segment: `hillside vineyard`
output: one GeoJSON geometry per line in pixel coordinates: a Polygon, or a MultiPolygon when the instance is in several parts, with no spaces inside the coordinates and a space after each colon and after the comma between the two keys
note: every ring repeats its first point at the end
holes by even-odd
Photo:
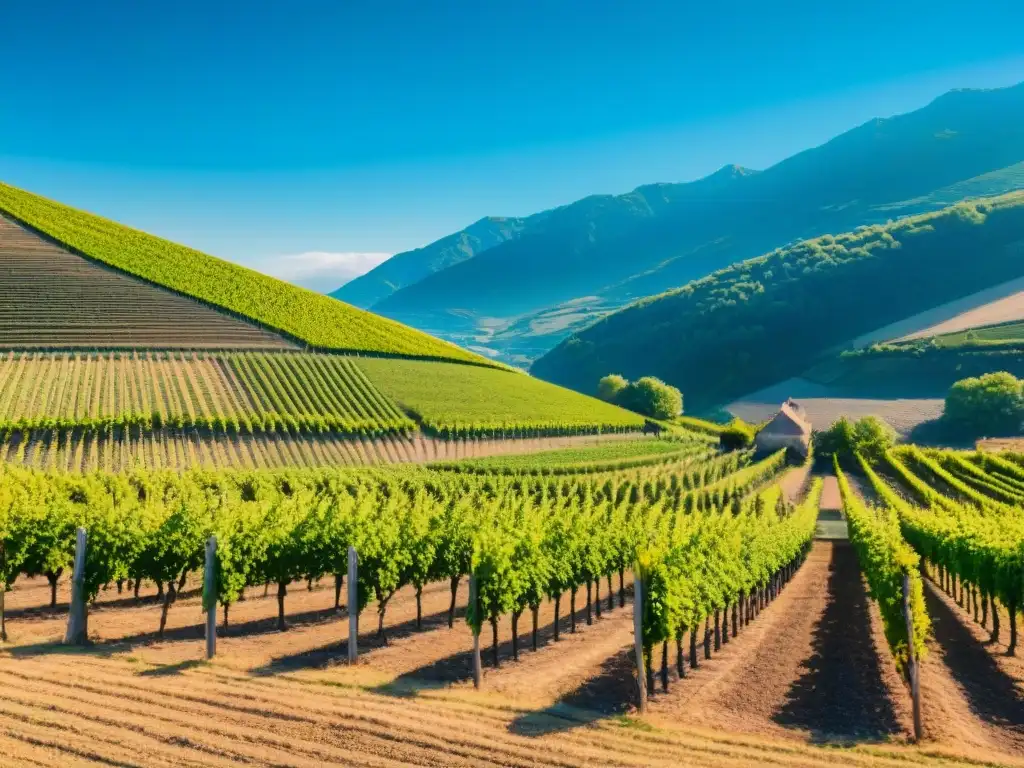
{"type": "Polygon", "coordinates": [[[371,435],[405,431],[415,426],[394,403],[380,394],[350,358],[312,354],[150,352],[67,353],[59,354],[10,352],[0,360],[0,428],[12,429],[51,426],[94,428],[105,425],[156,428],[163,426],[196,427],[236,433],[305,431],[371,435]]]}
{"type": "Polygon", "coordinates": [[[0,347],[15,348],[226,348],[287,349],[295,346],[275,334],[119,272],[88,261],[52,244],[0,215],[0,347]]]}
{"type": "MultiPolygon", "coordinates": [[[[0,213],[27,225],[89,259],[203,303],[282,334],[308,346],[324,350],[445,359],[491,366],[489,360],[393,321],[367,313],[330,298],[163,239],[0,183],[0,213]]],[[[182,340],[177,345],[187,347],[182,340]]]]}

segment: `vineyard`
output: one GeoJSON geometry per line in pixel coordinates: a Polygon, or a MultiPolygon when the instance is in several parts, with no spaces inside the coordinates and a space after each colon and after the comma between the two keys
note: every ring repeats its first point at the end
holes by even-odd
{"type": "MultiPolygon", "coordinates": [[[[442,466],[457,464],[485,457],[518,456],[553,449],[577,451],[590,446],[609,443],[603,452],[615,454],[614,446],[630,441],[632,434],[572,435],[511,439],[440,439],[417,434],[392,434],[370,438],[328,434],[284,433],[229,434],[164,428],[143,433],[130,429],[95,432],[75,430],[42,429],[11,433],[0,445],[0,461],[41,470],[76,473],[97,471],[116,472],[135,470],[241,469],[245,470],[332,467],[411,463],[432,463],[442,466]]],[[[609,459],[605,464],[610,469],[620,464],[629,465],[655,463],[660,457],[634,457],[630,459],[609,459]]],[[[679,456],[693,452],[688,449],[679,449],[679,456]]]]}
{"type": "Polygon", "coordinates": [[[522,473],[537,474],[571,474],[626,469],[630,467],[672,462],[684,456],[710,451],[710,446],[702,441],[699,432],[681,439],[660,439],[622,441],[603,445],[591,445],[578,448],[536,452],[510,457],[496,456],[452,462],[436,462],[431,464],[430,468],[481,474],[513,475],[522,473]]]}
{"type": "MultiPolygon", "coordinates": [[[[452,360],[480,365],[493,365],[487,359],[393,321],[365,312],[333,299],[102,218],[0,183],[0,213],[19,221],[84,257],[263,327],[284,334],[298,342],[317,349],[452,360]]],[[[6,233],[21,247],[12,256],[29,270],[16,276],[21,287],[32,277],[46,285],[61,274],[57,264],[66,264],[68,289],[80,298],[86,297],[83,278],[93,274],[118,275],[92,266],[64,250],[26,242],[26,238],[46,244],[42,239],[5,223],[0,238],[6,233]]],[[[98,346],[103,338],[88,331],[69,334],[79,342],[67,345],[57,333],[47,335],[45,322],[37,329],[28,329],[19,319],[16,330],[26,345],[41,346],[33,340],[50,338],[55,346],[98,346]]],[[[160,321],[161,306],[152,304],[143,304],[133,318],[146,323],[161,322],[164,342],[176,329],[173,314],[160,321]]],[[[101,284],[97,296],[104,297],[98,306],[92,298],[82,306],[97,306],[104,312],[125,312],[129,302],[104,294],[101,284]]],[[[176,306],[190,305],[188,311],[212,324],[231,322],[218,312],[204,313],[190,301],[175,298],[176,306]]],[[[46,318],[63,321],[80,313],[77,307],[68,304],[65,296],[66,312],[47,313],[46,318]]],[[[35,293],[30,297],[29,317],[36,307],[51,307],[35,293]]],[[[256,338],[274,337],[256,330],[249,334],[256,338]]],[[[169,346],[191,346],[184,337],[169,346]]],[[[165,296],[165,292],[148,289],[147,296],[165,296]]],[[[119,277],[125,285],[138,286],[137,281],[119,277]]],[[[263,346],[282,346],[279,339],[263,346]]]]}
{"type": "Polygon", "coordinates": [[[91,263],[30,233],[0,216],[0,296],[0,347],[40,349],[51,348],[240,348],[287,349],[295,346],[275,334],[119,272],[91,263]]]}
{"type": "Polygon", "coordinates": [[[420,423],[428,433],[447,438],[481,435],[507,437],[544,434],[579,434],[636,430],[643,425],[643,417],[613,405],[548,383],[529,376],[492,369],[408,360],[390,360],[366,357],[357,362],[378,389],[398,403],[420,423]]]}
{"type": "MultiPolygon", "coordinates": [[[[514,624],[527,607],[536,612],[544,595],[554,598],[557,616],[561,593],[569,591],[574,614],[577,589],[584,586],[599,606],[601,581],[617,573],[620,604],[625,601],[624,573],[663,531],[679,530],[676,548],[747,539],[753,547],[742,579],[718,581],[696,607],[709,617],[712,606],[764,587],[774,571],[793,558],[810,537],[806,514],[793,517],[802,521],[798,536],[781,522],[789,513],[776,492],[771,510],[763,497],[744,508],[744,497],[771,480],[785,465],[781,452],[753,465],[740,453],[700,462],[688,457],[673,464],[622,472],[600,472],[561,480],[477,478],[470,475],[423,470],[301,471],[274,473],[135,473],[74,476],[5,469],[0,486],[0,542],[4,552],[2,584],[9,588],[20,573],[47,575],[53,586],[74,558],[74,529],[84,527],[90,537],[84,590],[91,601],[104,586],[146,579],[167,587],[160,632],[177,591],[200,566],[205,539],[217,535],[216,594],[206,596],[228,608],[247,585],[276,584],[279,603],[278,628],[285,628],[285,599],[289,583],[334,575],[337,607],[350,545],[360,553],[359,611],[375,600],[381,635],[389,599],[403,586],[414,585],[419,593],[427,583],[447,579],[452,587],[452,621],[458,581],[472,573],[477,582],[482,613],[470,612],[470,624],[487,620],[494,628],[502,614],[512,614],[514,624]]],[[[717,556],[724,561],[737,554],[723,549],[717,556]]]]}
{"type": "Polygon", "coordinates": [[[1020,511],[1024,498],[1024,471],[1019,454],[995,455],[981,453],[927,450],[907,445],[890,452],[878,471],[862,461],[862,467],[885,511],[924,564],[922,571],[965,606],[983,627],[988,626],[991,613],[991,640],[999,640],[1001,630],[999,614],[1004,611],[1009,623],[1008,655],[1016,654],[1018,642],[1018,615],[1024,606],[1024,514],[1020,511]]]}
{"type": "Polygon", "coordinates": [[[350,358],[315,354],[156,352],[64,353],[11,353],[0,361],[0,430],[56,429],[101,432],[117,428],[135,428],[144,432],[162,427],[193,428],[236,434],[275,433],[332,433],[371,436],[410,431],[415,426],[393,402],[382,396],[350,358]]]}
{"type": "MultiPolygon", "coordinates": [[[[8,595],[5,630],[15,644],[38,643],[60,621],[74,556],[76,527],[88,530],[83,589],[92,602],[89,633],[113,653],[158,655],[207,701],[214,680],[230,689],[270,674],[277,679],[249,691],[269,696],[283,685],[312,686],[327,673],[330,686],[366,686],[366,696],[397,685],[396,711],[411,714],[405,691],[428,696],[436,679],[460,686],[472,684],[470,638],[478,633],[486,675],[483,686],[501,693],[549,690],[527,672],[542,669],[556,698],[609,652],[616,684],[600,683],[602,701],[625,707],[637,700],[624,643],[633,630],[628,605],[643,586],[638,634],[655,724],[676,698],[692,702],[723,661],[765,647],[765,633],[802,617],[797,591],[821,563],[812,544],[823,485],[815,478],[799,493],[781,452],[756,461],[747,453],[712,454],[706,441],[625,440],[553,453],[548,474],[537,474],[539,453],[516,461],[468,462],[463,472],[425,467],[172,472],[140,469],[79,475],[18,469],[0,469],[0,537],[8,595]],[[202,636],[199,611],[216,603],[221,649],[210,670],[185,666],[202,636]],[[341,654],[337,632],[347,614],[358,622],[360,661],[351,671],[333,665],[341,654]],[[204,545],[211,534],[217,541],[212,589],[201,590],[204,545]],[[272,632],[296,631],[300,650],[267,655],[272,632]],[[359,552],[350,613],[348,547],[359,552]],[[50,605],[51,614],[25,608],[23,593],[50,605]],[[257,677],[235,677],[250,666],[257,677]]],[[[894,481],[897,466],[923,471],[918,456],[942,466],[949,456],[898,448],[879,475],[868,465],[856,468],[879,485],[875,501],[868,505],[841,471],[837,474],[857,559],[876,599],[891,657],[905,677],[911,657],[929,664],[929,619],[918,562],[937,578],[941,560],[912,536],[912,513],[928,515],[909,501],[908,480],[894,481]],[[910,579],[914,635],[907,635],[900,593],[904,575],[910,579]]],[[[36,712],[29,680],[48,692],[55,674],[44,657],[7,664],[0,653],[0,679],[14,686],[0,712],[36,712]]],[[[954,455],[1009,489],[1024,469],[1005,457],[954,455]]],[[[92,678],[102,667],[85,666],[69,695],[100,702],[107,689],[92,678]]],[[[1005,612],[1011,596],[992,587],[987,620],[1005,612]]],[[[780,764],[814,764],[823,756],[786,753],[780,764]]],[[[600,740],[604,725],[587,718],[586,737],[600,740]]],[[[144,696],[156,683],[139,678],[129,696],[144,696]]],[[[432,707],[471,706],[443,695],[432,707]]],[[[180,685],[169,678],[161,689],[174,698],[180,685]]],[[[972,578],[959,574],[958,586],[971,594],[972,578]]],[[[600,681],[586,676],[582,695],[600,681]]],[[[332,697],[327,709],[350,705],[332,697]]],[[[867,687],[874,701],[888,694],[867,687]]]]}

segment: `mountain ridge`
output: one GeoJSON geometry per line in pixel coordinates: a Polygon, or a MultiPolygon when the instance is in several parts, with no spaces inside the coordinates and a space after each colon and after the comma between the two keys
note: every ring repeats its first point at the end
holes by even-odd
{"type": "MultiPolygon", "coordinates": [[[[939,201],[924,200],[934,191],[1024,161],[1024,83],[1004,89],[964,89],[943,94],[919,110],[886,118],[873,119],[759,172],[729,164],[695,182],[646,184],[621,195],[595,195],[543,213],[545,218],[519,237],[506,240],[401,289],[372,306],[375,311],[463,344],[481,343],[485,348],[494,335],[480,333],[485,324],[510,329],[491,349],[500,355],[530,337],[528,316],[550,314],[587,296],[597,297],[590,309],[595,317],[636,300],[678,286],[740,260],[792,242],[893,217],[885,207],[919,198],[918,206],[905,206],[900,215],[941,208],[939,201]]],[[[587,320],[583,317],[576,325],[534,337],[534,348],[551,347],[587,320]]]]}

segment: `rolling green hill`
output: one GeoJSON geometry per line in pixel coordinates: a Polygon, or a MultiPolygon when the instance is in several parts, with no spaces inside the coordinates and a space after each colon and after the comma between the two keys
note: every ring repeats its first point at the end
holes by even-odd
{"type": "Polygon", "coordinates": [[[1024,270],[1024,192],[1016,192],[841,234],[818,237],[731,266],[668,293],[641,301],[604,319],[566,341],[533,365],[536,376],[592,393],[600,376],[614,372],[627,376],[656,375],[683,389],[690,410],[715,405],[803,371],[826,351],[862,333],[939,304],[1021,275],[1024,270]]]}
{"type": "Polygon", "coordinates": [[[173,291],[253,321],[316,349],[442,359],[487,365],[493,364],[477,355],[393,321],[365,312],[333,299],[154,236],[0,183],[0,211],[84,256],[173,291]]]}
{"type": "Polygon", "coordinates": [[[695,183],[645,185],[627,194],[593,196],[554,210],[519,235],[426,276],[373,305],[373,310],[466,345],[476,344],[510,358],[535,356],[591,320],[636,300],[685,284],[733,263],[795,241],[937,209],[967,197],[1019,189],[1024,180],[1019,167],[1024,158],[1024,86],[1001,89],[950,92],[918,111],[867,123],[759,173],[731,166],[695,183]]]}

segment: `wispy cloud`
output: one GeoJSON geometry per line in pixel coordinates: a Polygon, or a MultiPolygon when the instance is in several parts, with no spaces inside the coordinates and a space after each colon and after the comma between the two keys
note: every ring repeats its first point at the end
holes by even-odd
{"type": "Polygon", "coordinates": [[[390,257],[393,254],[374,252],[329,252],[315,251],[262,259],[251,266],[260,271],[298,285],[322,292],[330,292],[372,269],[390,257]]]}

